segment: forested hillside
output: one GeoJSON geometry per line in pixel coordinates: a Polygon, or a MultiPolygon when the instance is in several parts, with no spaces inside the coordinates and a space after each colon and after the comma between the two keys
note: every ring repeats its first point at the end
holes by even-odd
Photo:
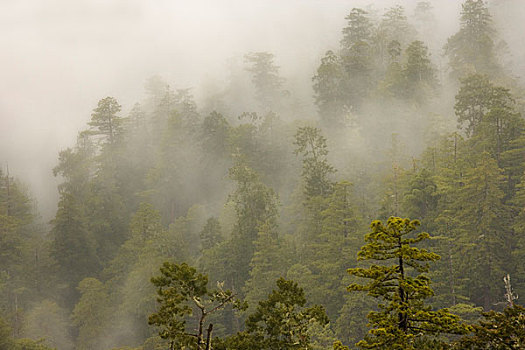
{"type": "Polygon", "coordinates": [[[50,223],[42,222],[29,190],[5,169],[0,171],[0,349],[102,349],[212,349],[525,349],[525,310],[520,305],[525,289],[525,90],[499,31],[505,14],[481,0],[465,0],[460,8],[458,31],[442,43],[435,35],[436,15],[430,1],[420,1],[410,14],[402,5],[384,9],[354,8],[340,15],[346,19],[338,47],[327,47],[310,79],[317,113],[311,113],[297,96],[290,78],[282,75],[277,58],[271,52],[247,52],[232,70],[229,81],[197,102],[190,89],[178,89],[157,75],[144,84],[144,99],[123,107],[116,98],[103,96],[86,115],[86,128],[79,130],[76,143],[61,151],[52,171],[60,182],[58,208],[50,223]]]}

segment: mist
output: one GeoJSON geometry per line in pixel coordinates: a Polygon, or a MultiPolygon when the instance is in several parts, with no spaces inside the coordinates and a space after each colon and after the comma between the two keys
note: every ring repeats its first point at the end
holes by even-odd
{"type": "MultiPolygon", "coordinates": [[[[43,1],[5,1],[0,4],[0,42],[3,48],[0,58],[0,92],[2,97],[0,103],[0,159],[4,168],[9,164],[10,172],[28,184],[40,205],[40,210],[45,219],[50,219],[54,213],[57,199],[56,182],[51,172],[59,150],[72,146],[78,131],[85,126],[98,100],[105,96],[113,96],[123,105],[123,115],[143,96],[143,86],[146,79],[159,74],[174,88],[192,88],[198,100],[202,97],[201,88],[212,82],[224,82],[228,75],[227,60],[234,58],[241,59],[248,52],[267,51],[273,53],[284,77],[303,104],[309,105],[311,114],[315,113],[312,100],[311,79],[320,58],[326,50],[338,47],[345,16],[352,8],[369,5],[366,1],[312,1],[160,1],[146,3],[142,1],[43,1]]],[[[456,29],[459,1],[441,1],[434,4],[443,31],[438,38],[445,38],[456,29]]],[[[378,12],[398,2],[385,0],[374,2],[373,6],[378,12]]],[[[404,3],[410,15],[416,1],[404,3]]]]}
{"type": "MultiPolygon", "coordinates": [[[[523,35],[525,11],[522,0],[376,0],[157,0],[9,0],[0,2],[0,227],[9,239],[0,254],[0,325],[0,335],[4,320],[15,344],[21,338],[45,338],[44,344],[64,350],[80,347],[144,350],[169,345],[157,335],[163,322],[151,321],[161,303],[152,279],[164,262],[187,263],[209,277],[211,292],[198,297],[213,306],[213,295],[231,292],[249,306],[238,310],[233,302],[211,316],[219,350],[236,349],[247,318],[257,312],[279,278],[295,281],[304,293],[304,308],[322,305],[328,323],[306,326],[313,350],[330,349],[336,340],[349,347],[365,337],[368,311],[379,309],[371,300],[348,293],[351,269],[367,265],[355,259],[373,220],[395,225],[397,216],[420,220],[407,222],[433,237],[422,247],[442,256],[428,276],[435,281],[435,294],[428,297],[434,310],[448,308],[466,325],[482,319],[481,310],[503,311],[515,302],[502,276],[511,274],[517,291],[525,293],[525,225],[525,157],[525,39],[523,35]],[[481,3],[489,15],[487,51],[468,56],[469,43],[461,40],[463,3],[481,3]],[[370,36],[345,47],[346,18],[354,8],[364,9],[370,36]],[[115,135],[96,122],[105,109],[116,109],[115,135]],[[393,27],[383,26],[389,10],[400,15],[393,27]],[[423,2],[431,5],[423,18],[417,18],[416,10],[423,2]],[[481,102],[469,100],[472,86],[481,102]],[[256,82],[260,72],[267,74],[265,83],[256,82]],[[367,44],[363,57],[358,44],[367,44]],[[388,32],[397,24],[404,30],[388,32]]],[[[185,336],[196,327],[200,304],[194,304],[192,317],[180,331],[185,336]]],[[[460,338],[442,335],[451,344],[460,338]]],[[[406,268],[415,277],[418,269],[406,268]]]]}

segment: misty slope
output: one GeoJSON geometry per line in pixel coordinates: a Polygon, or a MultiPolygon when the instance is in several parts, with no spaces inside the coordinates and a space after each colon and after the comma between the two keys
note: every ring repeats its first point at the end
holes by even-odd
{"type": "MultiPolygon", "coordinates": [[[[115,97],[103,97],[93,109],[88,124],[78,132],[76,144],[60,152],[53,173],[60,179],[58,208],[46,234],[26,192],[8,174],[0,173],[1,265],[0,282],[2,319],[0,332],[11,333],[7,349],[21,349],[22,337],[45,340],[33,348],[84,349],[111,349],[124,346],[145,350],[166,345],[147,320],[158,308],[155,286],[150,281],[164,261],[188,264],[207,274],[212,285],[233,290],[236,297],[249,303],[246,311],[228,307],[210,315],[218,348],[271,347],[270,343],[254,343],[250,334],[265,331],[249,324],[256,317],[262,317],[261,305],[280,277],[297,282],[299,287],[280,281],[281,292],[292,289],[306,308],[323,305],[329,324],[304,323],[308,348],[327,349],[338,339],[351,348],[368,333],[366,315],[377,308],[375,299],[345,288],[359,279],[346,273],[367,266],[355,259],[375,218],[386,222],[390,216],[417,219],[432,238],[421,242],[423,260],[435,261],[425,276],[432,280],[433,293],[424,291],[434,310],[446,308],[471,323],[480,319],[480,309],[501,311],[505,306],[503,276],[510,274],[516,294],[525,295],[525,154],[524,89],[514,75],[520,68],[509,63],[498,28],[509,9],[496,10],[481,1],[466,0],[459,14],[459,30],[446,39],[436,37],[437,13],[428,0],[417,3],[412,14],[397,4],[380,12],[371,7],[355,8],[341,15],[345,20],[338,47],[327,47],[310,77],[285,77],[272,52],[250,52],[231,63],[229,80],[220,86],[208,87],[203,97],[195,100],[191,89],[173,89],[162,77],[154,76],[146,81],[142,100],[123,108],[115,97]],[[293,81],[311,81],[313,101],[304,100],[306,87],[297,87],[293,81]]],[[[456,338],[413,333],[418,348],[440,349],[456,338]]],[[[412,264],[405,273],[414,280],[421,270],[412,264]]],[[[197,326],[193,318],[184,326],[190,331],[197,326]]],[[[306,314],[297,314],[300,325],[306,314]]]]}

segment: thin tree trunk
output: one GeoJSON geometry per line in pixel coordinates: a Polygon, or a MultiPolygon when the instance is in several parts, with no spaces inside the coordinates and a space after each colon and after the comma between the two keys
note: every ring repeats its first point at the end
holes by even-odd
{"type": "Polygon", "coordinates": [[[207,330],[206,350],[211,350],[211,344],[212,336],[213,324],[210,323],[207,330]]]}
{"type": "MultiPolygon", "coordinates": [[[[403,259],[400,255],[399,260],[399,295],[401,303],[404,304],[406,299],[406,295],[402,284],[404,281],[404,268],[403,259]]],[[[408,316],[405,309],[404,305],[401,308],[402,312],[400,312],[398,316],[399,318],[399,327],[403,332],[407,333],[408,327],[408,319],[407,321],[408,316]]],[[[399,237],[398,246],[399,250],[402,248],[401,243],[401,237],[399,237]]]]}
{"type": "Polygon", "coordinates": [[[206,313],[203,306],[202,308],[196,300],[194,301],[201,310],[201,316],[199,322],[197,338],[197,350],[204,350],[203,345],[204,345],[203,336],[203,329],[204,321],[206,317],[206,313]]]}

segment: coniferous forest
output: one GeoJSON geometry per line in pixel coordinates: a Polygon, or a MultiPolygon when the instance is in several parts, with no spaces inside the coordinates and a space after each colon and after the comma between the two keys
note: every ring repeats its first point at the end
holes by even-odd
{"type": "Polygon", "coordinates": [[[292,79],[282,74],[278,57],[270,52],[248,52],[232,64],[229,81],[197,101],[190,88],[175,88],[159,75],[145,81],[143,99],[125,107],[115,97],[103,96],[86,113],[86,125],[78,132],[76,142],[58,153],[52,172],[57,177],[59,200],[51,222],[42,221],[30,190],[4,167],[0,172],[0,350],[24,350],[289,349],[525,349],[525,227],[525,86],[509,57],[509,45],[503,40],[498,1],[465,0],[457,14],[458,30],[441,43],[435,36],[436,14],[430,1],[419,1],[411,12],[398,5],[378,11],[372,7],[354,8],[340,15],[345,19],[338,47],[326,47],[309,78],[315,112],[311,114],[294,90],[292,79]]]}

